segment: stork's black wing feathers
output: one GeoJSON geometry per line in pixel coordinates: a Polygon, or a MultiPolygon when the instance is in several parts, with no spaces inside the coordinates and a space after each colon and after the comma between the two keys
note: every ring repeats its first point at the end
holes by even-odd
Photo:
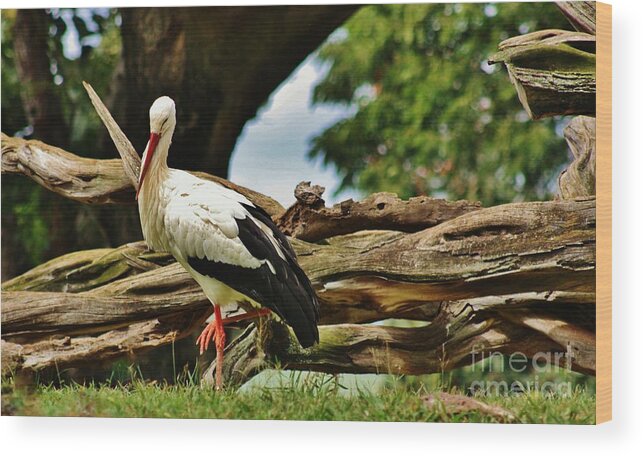
{"type": "Polygon", "coordinates": [[[251,254],[256,258],[269,261],[275,271],[273,272],[267,263],[258,268],[248,268],[205,259],[190,257],[187,263],[200,274],[215,278],[273,311],[292,327],[301,345],[306,348],[319,340],[317,325],[319,314],[317,298],[309,280],[297,263],[295,254],[286,237],[280,231],[265,212],[253,206],[242,204],[251,216],[268,227],[276,240],[285,259],[280,256],[267,234],[249,217],[236,220],[239,230],[239,238],[251,254]]]}
{"type": "Polygon", "coordinates": [[[253,217],[261,222],[271,229],[273,235],[282,247],[282,252],[293,259],[296,259],[296,255],[290,243],[287,238],[279,229],[275,224],[269,214],[265,212],[262,208],[242,203],[241,204],[253,217]]]}
{"type": "Polygon", "coordinates": [[[254,218],[262,223],[270,229],[273,236],[281,248],[281,252],[286,259],[285,261],[278,255],[273,244],[267,236],[251,219],[237,220],[239,231],[239,237],[251,254],[257,258],[269,260],[276,270],[278,276],[280,276],[280,266],[284,267],[284,271],[290,280],[290,285],[296,286],[306,299],[307,303],[302,302],[303,307],[310,319],[317,321],[319,317],[319,308],[315,293],[309,280],[297,262],[295,253],[287,238],[278,228],[267,213],[256,207],[242,204],[254,218]]]}

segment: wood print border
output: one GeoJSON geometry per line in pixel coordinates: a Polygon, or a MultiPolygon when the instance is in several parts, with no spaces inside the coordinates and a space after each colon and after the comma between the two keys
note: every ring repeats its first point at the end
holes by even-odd
{"type": "Polygon", "coordinates": [[[612,148],[612,5],[597,2],[597,78],[596,141],[597,145],[596,168],[597,225],[596,312],[596,420],[597,424],[611,420],[612,414],[612,234],[612,165],[611,160],[612,148]]]}

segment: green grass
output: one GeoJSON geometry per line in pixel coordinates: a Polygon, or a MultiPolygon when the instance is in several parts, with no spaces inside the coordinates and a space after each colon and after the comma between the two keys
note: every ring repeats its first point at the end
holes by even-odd
{"type": "MultiPolygon", "coordinates": [[[[495,422],[493,418],[474,412],[447,415],[443,409],[428,409],[419,397],[427,391],[416,391],[398,380],[389,383],[376,392],[358,389],[347,392],[333,377],[316,375],[304,379],[290,380],[276,386],[217,392],[188,382],[182,385],[162,385],[137,381],[115,387],[104,385],[70,385],[62,387],[42,386],[29,390],[16,388],[10,380],[3,382],[2,409],[4,414],[36,416],[76,416],[186,418],[305,420],[448,422],[495,422]]],[[[580,387],[567,397],[534,393],[478,398],[489,404],[498,405],[512,412],[524,423],[553,423],[592,424],[595,420],[595,396],[580,387]]]]}

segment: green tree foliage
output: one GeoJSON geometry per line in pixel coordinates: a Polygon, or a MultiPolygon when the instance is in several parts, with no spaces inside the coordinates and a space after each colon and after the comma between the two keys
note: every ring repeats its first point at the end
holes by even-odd
{"type": "MultiPolygon", "coordinates": [[[[119,28],[120,18],[116,10],[64,9],[47,10],[47,17],[49,28],[49,51],[47,57],[50,63],[51,83],[57,88],[55,94],[61,98],[65,118],[55,120],[66,123],[72,133],[66,144],[56,144],[64,148],[88,148],[86,152],[98,156],[96,152],[96,143],[99,131],[103,128],[83,90],[81,83],[83,79],[91,81],[96,90],[106,91],[113,82],[115,70],[120,59],[121,43],[119,28]]],[[[17,75],[12,32],[17,10],[2,10],[2,19],[2,130],[9,135],[37,136],[38,132],[33,132],[28,126],[21,99],[22,88],[17,75]]]]}
{"type": "Polygon", "coordinates": [[[68,9],[50,10],[51,27],[50,56],[52,73],[55,84],[59,85],[66,121],[70,128],[69,148],[73,150],[82,150],[90,156],[98,158],[111,158],[114,150],[103,151],[100,146],[99,139],[104,127],[96,115],[82,85],[83,80],[91,81],[93,87],[100,93],[109,93],[110,85],[113,85],[117,66],[121,58],[120,16],[116,10],[68,9]],[[76,41],[75,52],[70,52],[69,40],[76,41]],[[72,34],[72,38],[66,39],[67,34],[72,34]]]}
{"type": "Polygon", "coordinates": [[[0,67],[1,73],[1,87],[2,95],[1,100],[2,126],[2,130],[9,134],[16,132],[27,126],[27,122],[22,105],[20,94],[20,83],[14,63],[13,37],[11,32],[15,21],[16,10],[2,10],[1,15],[1,41],[2,45],[0,49],[1,63],[0,67]]]}
{"type": "Polygon", "coordinates": [[[509,37],[545,28],[570,28],[553,3],[504,3],[500,4],[432,4],[367,6],[359,11],[320,50],[320,60],[331,68],[326,77],[315,89],[313,102],[346,104],[357,108],[355,115],[332,126],[314,139],[310,154],[336,166],[343,177],[341,188],[353,186],[368,192],[387,190],[405,197],[424,194],[454,198],[477,199],[488,205],[523,199],[542,199],[550,196],[552,184],[567,156],[562,138],[555,133],[558,120],[530,121],[522,108],[504,68],[487,66],[486,60],[497,48],[499,42],[509,37]]]}
{"type": "MultiPolygon", "coordinates": [[[[121,43],[118,25],[119,19],[116,10],[62,9],[47,10],[49,41],[48,54],[51,82],[62,105],[64,118],[52,120],[65,125],[71,133],[66,143],[55,145],[70,150],[78,150],[89,156],[106,158],[110,153],[102,153],[98,143],[102,126],[82,88],[81,79],[90,80],[96,89],[104,93],[112,81],[115,70],[120,59],[121,43]]],[[[8,250],[11,263],[11,275],[40,263],[51,254],[47,253],[52,246],[50,230],[53,216],[49,208],[50,199],[58,199],[58,210],[63,212],[62,218],[70,218],[78,226],[90,211],[49,193],[38,185],[18,176],[2,176],[2,203],[3,247],[8,250]]],[[[1,49],[2,131],[10,135],[39,138],[39,133],[30,125],[24,110],[22,97],[24,86],[19,80],[13,43],[13,29],[17,14],[16,10],[3,10],[1,15],[2,45],[1,49]]],[[[74,236],[81,249],[105,244],[105,242],[82,244],[82,237],[74,236]]]]}

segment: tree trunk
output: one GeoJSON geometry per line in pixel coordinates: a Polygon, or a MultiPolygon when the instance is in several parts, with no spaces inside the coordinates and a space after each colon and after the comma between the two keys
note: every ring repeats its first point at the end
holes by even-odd
{"type": "MultiPolygon", "coordinates": [[[[48,46],[50,21],[44,9],[21,9],[17,11],[13,32],[13,45],[17,72],[21,85],[21,96],[25,112],[34,136],[40,138],[44,141],[62,147],[68,147],[70,134],[68,125],[64,115],[61,102],[50,69],[48,46]]],[[[48,209],[40,214],[45,218],[48,231],[49,246],[44,254],[46,258],[58,256],[73,249],[73,241],[69,234],[74,222],[76,211],[68,202],[48,193],[43,193],[40,197],[41,206],[48,209]]],[[[3,268],[11,269],[11,259],[3,255],[3,268]]],[[[11,214],[3,215],[3,225],[11,226],[11,214]]],[[[11,256],[15,258],[20,254],[15,251],[11,256]]]]}
{"type": "Polygon", "coordinates": [[[13,33],[16,68],[21,84],[21,95],[28,120],[33,129],[34,135],[43,141],[63,148],[68,147],[69,135],[68,126],[63,115],[61,103],[53,82],[48,53],[49,23],[45,10],[39,9],[22,9],[17,10],[13,33]]]}
{"type": "Polygon", "coordinates": [[[112,109],[135,145],[141,149],[147,140],[149,107],[158,96],[167,95],[176,100],[178,124],[173,141],[173,149],[181,152],[170,155],[170,165],[183,169],[200,169],[221,177],[227,177],[230,156],[243,127],[281,82],[342,23],[359,7],[351,5],[310,6],[153,8],[125,8],[121,10],[123,20],[122,29],[124,73],[118,81],[112,109]]]}

